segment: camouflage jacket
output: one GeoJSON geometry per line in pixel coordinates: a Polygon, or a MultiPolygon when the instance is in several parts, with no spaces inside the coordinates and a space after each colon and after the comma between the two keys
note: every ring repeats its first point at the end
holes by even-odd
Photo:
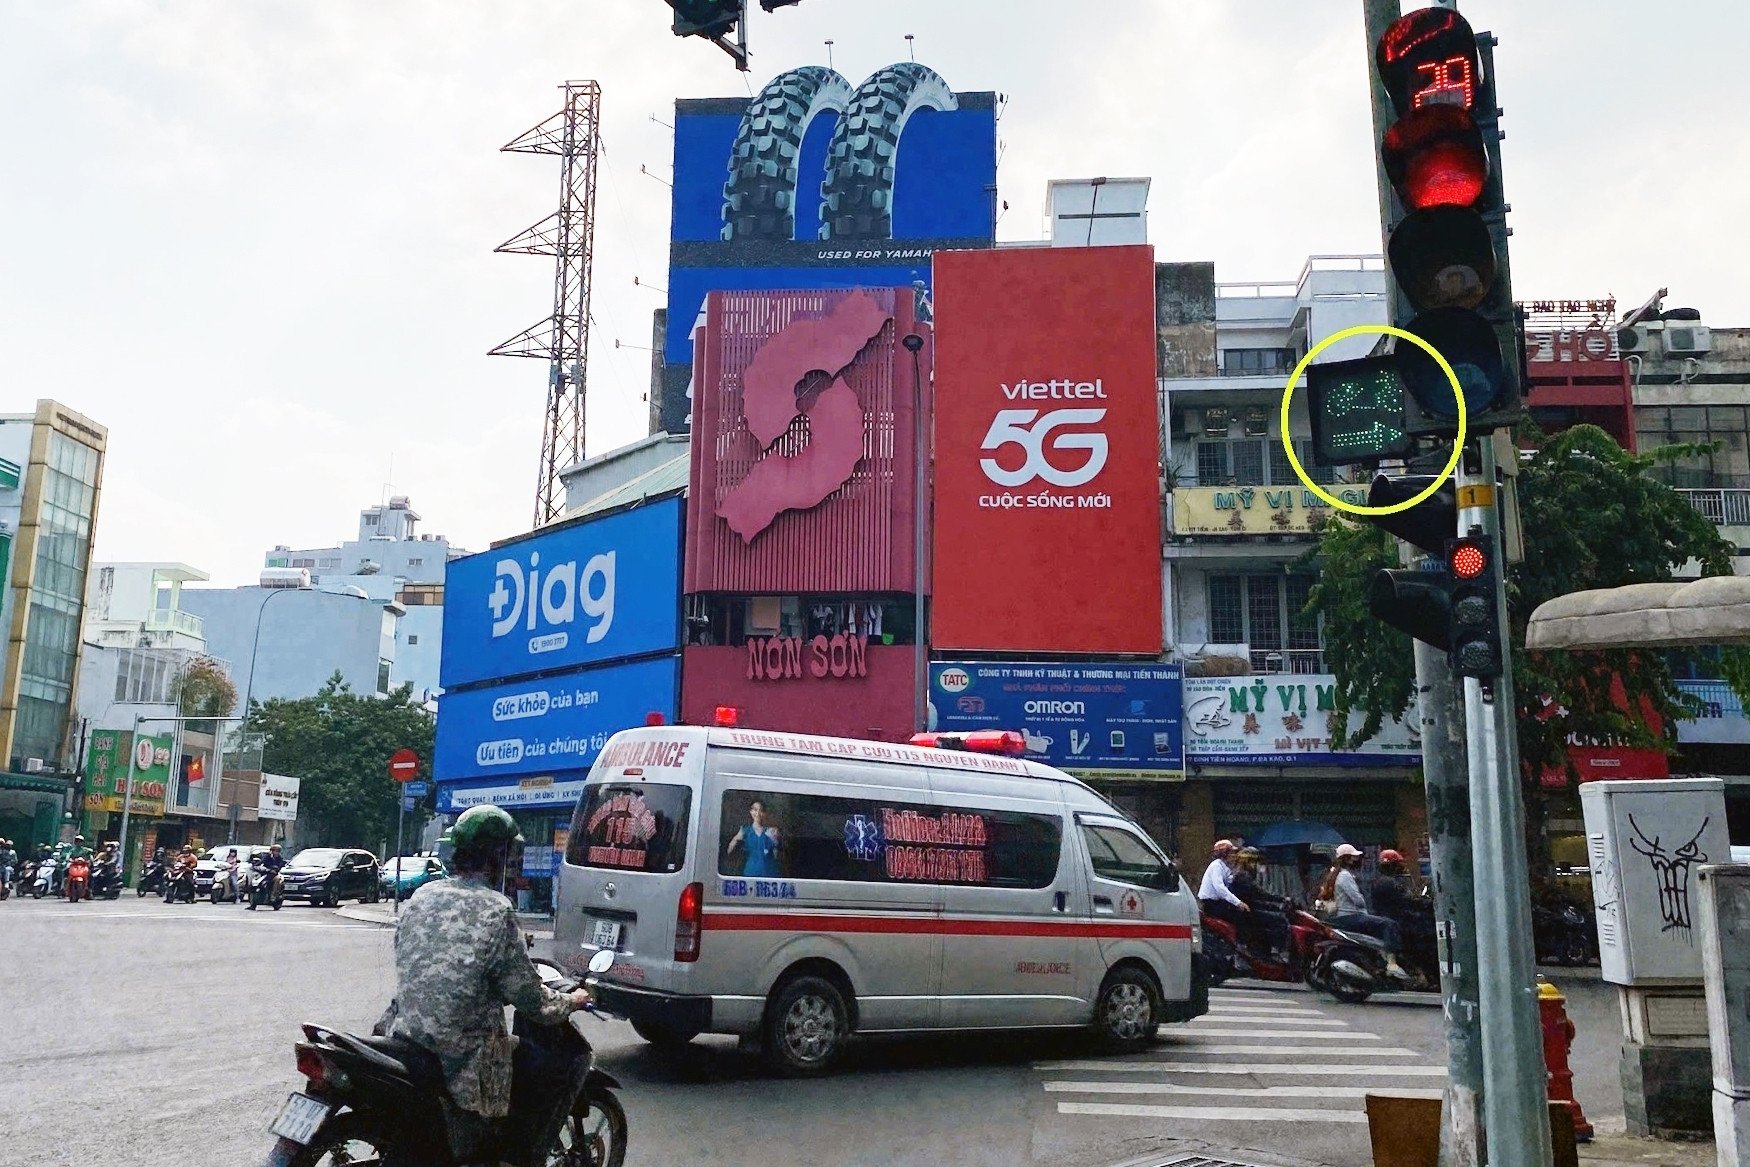
{"type": "Polygon", "coordinates": [[[395,940],[397,994],[378,1026],[380,1032],[412,1040],[439,1055],[451,1095],[458,1107],[486,1117],[504,1116],[509,1110],[513,1040],[506,1028],[503,1005],[512,1005],[532,1021],[551,1025],[564,1019],[572,1009],[569,998],[543,986],[528,957],[511,903],[502,895],[475,878],[460,878],[423,885],[403,909],[395,940]]]}

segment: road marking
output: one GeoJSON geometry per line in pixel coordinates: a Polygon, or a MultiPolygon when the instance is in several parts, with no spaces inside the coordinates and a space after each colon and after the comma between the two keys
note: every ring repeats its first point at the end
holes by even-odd
{"type": "Polygon", "coordinates": [[[1305,1030],[1279,1029],[1200,1029],[1170,1031],[1173,1037],[1190,1038],[1218,1037],[1223,1038],[1295,1038],[1340,1041],[1381,1041],[1381,1037],[1375,1034],[1357,1031],[1346,1031],[1341,1033],[1309,1032],[1305,1030]]]}
{"type": "Polygon", "coordinates": [[[1365,1123],[1369,1120],[1364,1112],[1265,1107],[1188,1107],[1065,1102],[1058,1104],[1058,1113],[1204,1121],[1365,1123]]]}
{"type": "Polygon", "coordinates": [[[1422,1099],[1441,1099],[1444,1092],[1437,1090],[1387,1090],[1358,1086],[1274,1086],[1251,1088],[1196,1086],[1167,1083],[1124,1081],[1103,1082],[1093,1081],[1049,1081],[1044,1084],[1046,1092],[1104,1094],[1174,1094],[1258,1098],[1363,1098],[1369,1095],[1383,1095],[1422,1099]]]}
{"type": "MultiPolygon", "coordinates": [[[[127,919],[132,920],[235,923],[245,926],[256,926],[243,919],[221,915],[201,914],[174,915],[125,911],[87,912],[73,908],[37,911],[29,914],[33,918],[127,919]]],[[[279,923],[285,926],[340,929],[351,931],[364,931],[377,926],[352,923],[329,923],[288,919],[280,919],[279,923]]]]}
{"type": "Polygon", "coordinates": [[[1321,1016],[1322,1012],[1315,1007],[1307,1005],[1269,1006],[1236,1005],[1216,1004],[1208,1010],[1209,1015],[1278,1015],[1301,1016],[1321,1016]]]}
{"type": "Polygon", "coordinates": [[[1242,1065],[1173,1061],[1120,1061],[1070,1060],[1034,1063],[1033,1069],[1044,1071],[1092,1071],[1122,1073],[1152,1073],[1179,1072],[1197,1074],[1232,1075],[1328,1076],[1334,1078],[1361,1075],[1384,1075],[1408,1077],[1444,1077],[1447,1073],[1446,1067],[1407,1065],[1351,1064],[1297,1065],[1242,1065]]]}
{"type": "MultiPolygon", "coordinates": [[[[1300,1055],[1327,1054],[1331,1051],[1325,1046],[1283,1045],[1234,1045],[1213,1044],[1209,1045],[1184,1045],[1175,1052],[1201,1054],[1224,1055],[1246,1054],[1251,1055],[1300,1055]]],[[[1365,1052],[1370,1056],[1416,1057],[1423,1056],[1412,1049],[1397,1047],[1369,1047],[1365,1052]]],[[[1317,1034],[1296,1035],[1306,1037],[1322,1037],[1327,1035],[1317,1034]]]]}
{"type": "Polygon", "coordinates": [[[1212,1014],[1196,1019],[1186,1024],[1241,1025],[1245,1024],[1340,1028],[1347,1027],[1349,1023],[1342,1020],[1325,1018],[1315,1015],[1309,1015],[1298,1017],[1284,1017],[1280,1016],[1258,1017],[1216,1015],[1212,1014]]]}

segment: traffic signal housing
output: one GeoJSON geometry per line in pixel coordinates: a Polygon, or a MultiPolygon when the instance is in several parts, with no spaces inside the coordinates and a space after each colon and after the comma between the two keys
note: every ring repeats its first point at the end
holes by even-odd
{"type": "Polygon", "coordinates": [[[1377,465],[1381,460],[1406,458],[1414,451],[1415,441],[1408,431],[1404,386],[1393,356],[1377,356],[1308,366],[1306,374],[1313,463],[1320,466],[1377,465]]]}
{"type": "Polygon", "coordinates": [[[1490,543],[1482,539],[1465,537],[1448,540],[1445,553],[1446,568],[1451,580],[1449,660],[1456,675],[1487,680],[1500,677],[1504,671],[1502,637],[1497,608],[1498,575],[1490,543]]]}
{"type": "Polygon", "coordinates": [[[710,40],[732,33],[744,16],[745,0],[666,0],[674,11],[673,31],[676,36],[700,36],[710,40]]]}
{"type": "MultiPolygon", "coordinates": [[[[1523,411],[1516,314],[1511,295],[1492,54],[1456,9],[1426,8],[1403,16],[1385,31],[1375,51],[1376,68],[1397,116],[1378,144],[1379,158],[1400,204],[1387,241],[1388,261],[1400,293],[1413,314],[1404,328],[1432,344],[1452,367],[1463,391],[1465,420],[1476,437],[1517,420],[1523,411]]],[[[1414,436],[1456,437],[1459,411],[1447,373],[1419,347],[1402,341],[1393,349],[1404,390],[1414,407],[1407,410],[1405,429],[1414,436]]]]}

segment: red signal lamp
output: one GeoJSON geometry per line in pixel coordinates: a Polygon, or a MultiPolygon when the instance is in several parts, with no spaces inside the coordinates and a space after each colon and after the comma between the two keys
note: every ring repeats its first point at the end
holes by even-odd
{"type": "Polygon", "coordinates": [[[1471,207],[1483,193],[1489,170],[1487,154],[1480,129],[1469,113],[1457,106],[1436,104],[1416,109],[1386,130],[1381,149],[1385,169],[1407,210],[1415,211],[1438,206],[1471,207]]]}
{"type": "Polygon", "coordinates": [[[1026,737],[1018,731],[984,730],[961,733],[919,733],[910,738],[910,744],[921,747],[995,754],[1017,757],[1026,753],[1026,737]]]}
{"type": "Polygon", "coordinates": [[[727,705],[717,705],[713,712],[713,725],[718,727],[731,728],[738,726],[742,709],[738,707],[727,705]]]}
{"type": "Polygon", "coordinates": [[[1479,542],[1467,540],[1452,540],[1447,552],[1448,568],[1456,580],[1465,581],[1476,579],[1487,571],[1489,559],[1487,552],[1479,542]]]}

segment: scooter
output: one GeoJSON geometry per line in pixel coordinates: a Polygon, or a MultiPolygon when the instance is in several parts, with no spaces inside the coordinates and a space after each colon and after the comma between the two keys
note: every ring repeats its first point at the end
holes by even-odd
{"type": "Polygon", "coordinates": [[[276,912],[283,907],[285,884],[283,873],[275,873],[270,883],[265,869],[260,863],[252,862],[245,879],[244,893],[251,907],[258,907],[269,902],[276,912]]]}
{"type": "Polygon", "coordinates": [[[92,872],[90,893],[92,898],[116,900],[120,898],[122,887],[118,861],[111,859],[98,862],[92,872]]]}
{"type": "Polygon", "coordinates": [[[152,860],[145,866],[136,889],[137,896],[142,897],[150,893],[162,893],[166,870],[165,865],[157,860],[152,860]]]}
{"type": "Polygon", "coordinates": [[[85,856],[76,856],[69,862],[63,888],[63,892],[69,903],[76,903],[83,899],[90,900],[90,881],[91,863],[85,856]]]}
{"type": "Polygon", "coordinates": [[[210,897],[210,902],[216,905],[222,903],[242,903],[245,895],[245,885],[246,877],[244,871],[240,869],[232,871],[221,868],[214,873],[210,897]]]}
{"type": "MultiPolygon", "coordinates": [[[[1235,926],[1226,920],[1204,913],[1202,919],[1204,939],[1203,953],[1213,986],[1233,977],[1249,977],[1277,983],[1305,983],[1346,1003],[1359,1003],[1386,984],[1382,978],[1377,980],[1366,970],[1369,938],[1341,931],[1292,904],[1285,910],[1290,928],[1285,960],[1252,951],[1241,943],[1235,926]]],[[[1383,979],[1384,960],[1382,947],[1378,961],[1383,979]]]]}
{"type": "Polygon", "coordinates": [[[58,889],[57,864],[53,856],[40,861],[37,866],[32,885],[32,894],[39,901],[58,889]]]}
{"type": "Polygon", "coordinates": [[[197,892],[195,874],[193,868],[180,868],[168,876],[165,886],[165,899],[167,903],[185,902],[191,904],[197,901],[197,892]]]}
{"type": "MultiPolygon", "coordinates": [[[[310,1167],[321,1162],[403,1161],[433,1167],[455,1167],[441,1107],[446,1090],[440,1062],[432,1052],[398,1037],[357,1036],[317,1025],[303,1025],[305,1040],[295,1044],[297,1070],[305,1077],[304,1090],[292,1093],[269,1130],[278,1137],[267,1167],[310,1167]]],[[[513,1082],[510,1120],[502,1145],[476,1157],[490,1161],[573,1167],[621,1167],[626,1153],[628,1120],[614,1091],[622,1087],[612,1076],[594,1067],[592,1047],[582,1032],[576,1015],[552,1027],[525,1022],[519,1012],[512,1029],[532,1059],[555,1064],[537,1083],[521,1077],[513,1082]]],[[[544,982],[557,991],[570,993],[578,986],[555,967],[538,963],[544,982]]],[[[592,956],[588,969],[597,976],[613,967],[614,953],[603,949],[592,956]]],[[[591,1004],[586,1012],[609,1017],[591,1004]]]]}

